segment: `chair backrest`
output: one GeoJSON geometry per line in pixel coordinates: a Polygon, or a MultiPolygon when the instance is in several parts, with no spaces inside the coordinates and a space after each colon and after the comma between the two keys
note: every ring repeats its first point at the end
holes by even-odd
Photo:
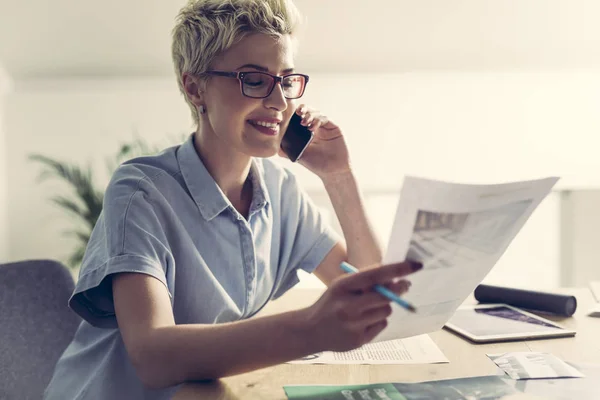
{"type": "Polygon", "coordinates": [[[58,359],[72,339],[80,320],[78,316],[68,308],[67,303],[74,288],[73,278],[68,270],[60,263],[48,260],[31,260],[7,264],[0,264],[0,399],[41,399],[45,388],[49,382],[58,359]]]}

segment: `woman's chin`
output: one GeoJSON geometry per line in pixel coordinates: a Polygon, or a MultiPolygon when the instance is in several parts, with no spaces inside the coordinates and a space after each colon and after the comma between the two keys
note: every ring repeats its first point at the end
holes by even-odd
{"type": "Polygon", "coordinates": [[[253,157],[260,158],[269,158],[277,155],[279,151],[279,148],[274,146],[263,146],[259,147],[254,147],[247,153],[253,157]]]}

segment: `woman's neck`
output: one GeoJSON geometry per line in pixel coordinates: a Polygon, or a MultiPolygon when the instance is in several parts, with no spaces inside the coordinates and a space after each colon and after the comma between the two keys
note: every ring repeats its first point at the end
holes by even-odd
{"type": "Polygon", "coordinates": [[[203,163],[212,177],[235,208],[245,217],[247,217],[252,199],[252,184],[248,178],[252,161],[251,157],[238,152],[232,152],[230,147],[225,146],[221,141],[211,140],[209,135],[200,135],[197,131],[194,135],[194,146],[203,163]]]}

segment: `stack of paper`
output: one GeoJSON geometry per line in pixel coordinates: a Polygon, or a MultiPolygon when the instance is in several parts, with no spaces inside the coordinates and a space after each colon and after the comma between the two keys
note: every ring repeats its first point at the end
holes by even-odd
{"type": "Polygon", "coordinates": [[[573,377],[580,378],[585,376],[584,374],[555,356],[551,354],[538,352],[509,352],[511,353],[493,354],[488,354],[488,357],[493,360],[495,364],[506,372],[511,378],[516,380],[548,378],[562,378],[573,377]]]}
{"type": "Polygon", "coordinates": [[[437,363],[448,363],[448,360],[439,348],[427,334],[409,338],[401,340],[395,340],[378,343],[371,343],[354,350],[346,352],[334,352],[328,351],[308,356],[301,359],[289,362],[296,364],[414,364],[437,363]]]}

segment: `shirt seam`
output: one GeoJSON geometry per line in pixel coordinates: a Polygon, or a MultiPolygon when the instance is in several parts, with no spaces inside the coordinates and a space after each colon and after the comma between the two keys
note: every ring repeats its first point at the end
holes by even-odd
{"type": "MultiPolygon", "coordinates": [[[[132,203],[135,196],[140,190],[140,188],[142,181],[147,180],[151,182],[157,177],[166,172],[167,171],[160,171],[150,177],[146,175],[139,178],[136,189],[131,195],[125,210],[125,213],[123,219],[123,239],[120,253],[125,253],[126,228],[127,224],[127,219],[130,208],[132,203]]],[[[174,175],[168,174],[172,176],[174,175]]]]}
{"type": "Polygon", "coordinates": [[[332,240],[337,241],[335,242],[339,241],[332,235],[330,235],[330,232],[328,227],[326,227],[314,243],[306,253],[302,259],[297,263],[299,269],[301,267],[300,266],[304,264],[307,259],[311,254],[315,248],[319,246],[320,244],[331,236],[332,240]]]}
{"type": "Polygon", "coordinates": [[[151,265],[156,265],[156,260],[142,255],[130,253],[122,252],[117,255],[111,256],[104,262],[96,267],[92,270],[87,272],[78,278],[81,280],[88,276],[93,274],[98,270],[104,267],[111,261],[115,259],[128,257],[139,258],[148,261],[151,265]]]}

